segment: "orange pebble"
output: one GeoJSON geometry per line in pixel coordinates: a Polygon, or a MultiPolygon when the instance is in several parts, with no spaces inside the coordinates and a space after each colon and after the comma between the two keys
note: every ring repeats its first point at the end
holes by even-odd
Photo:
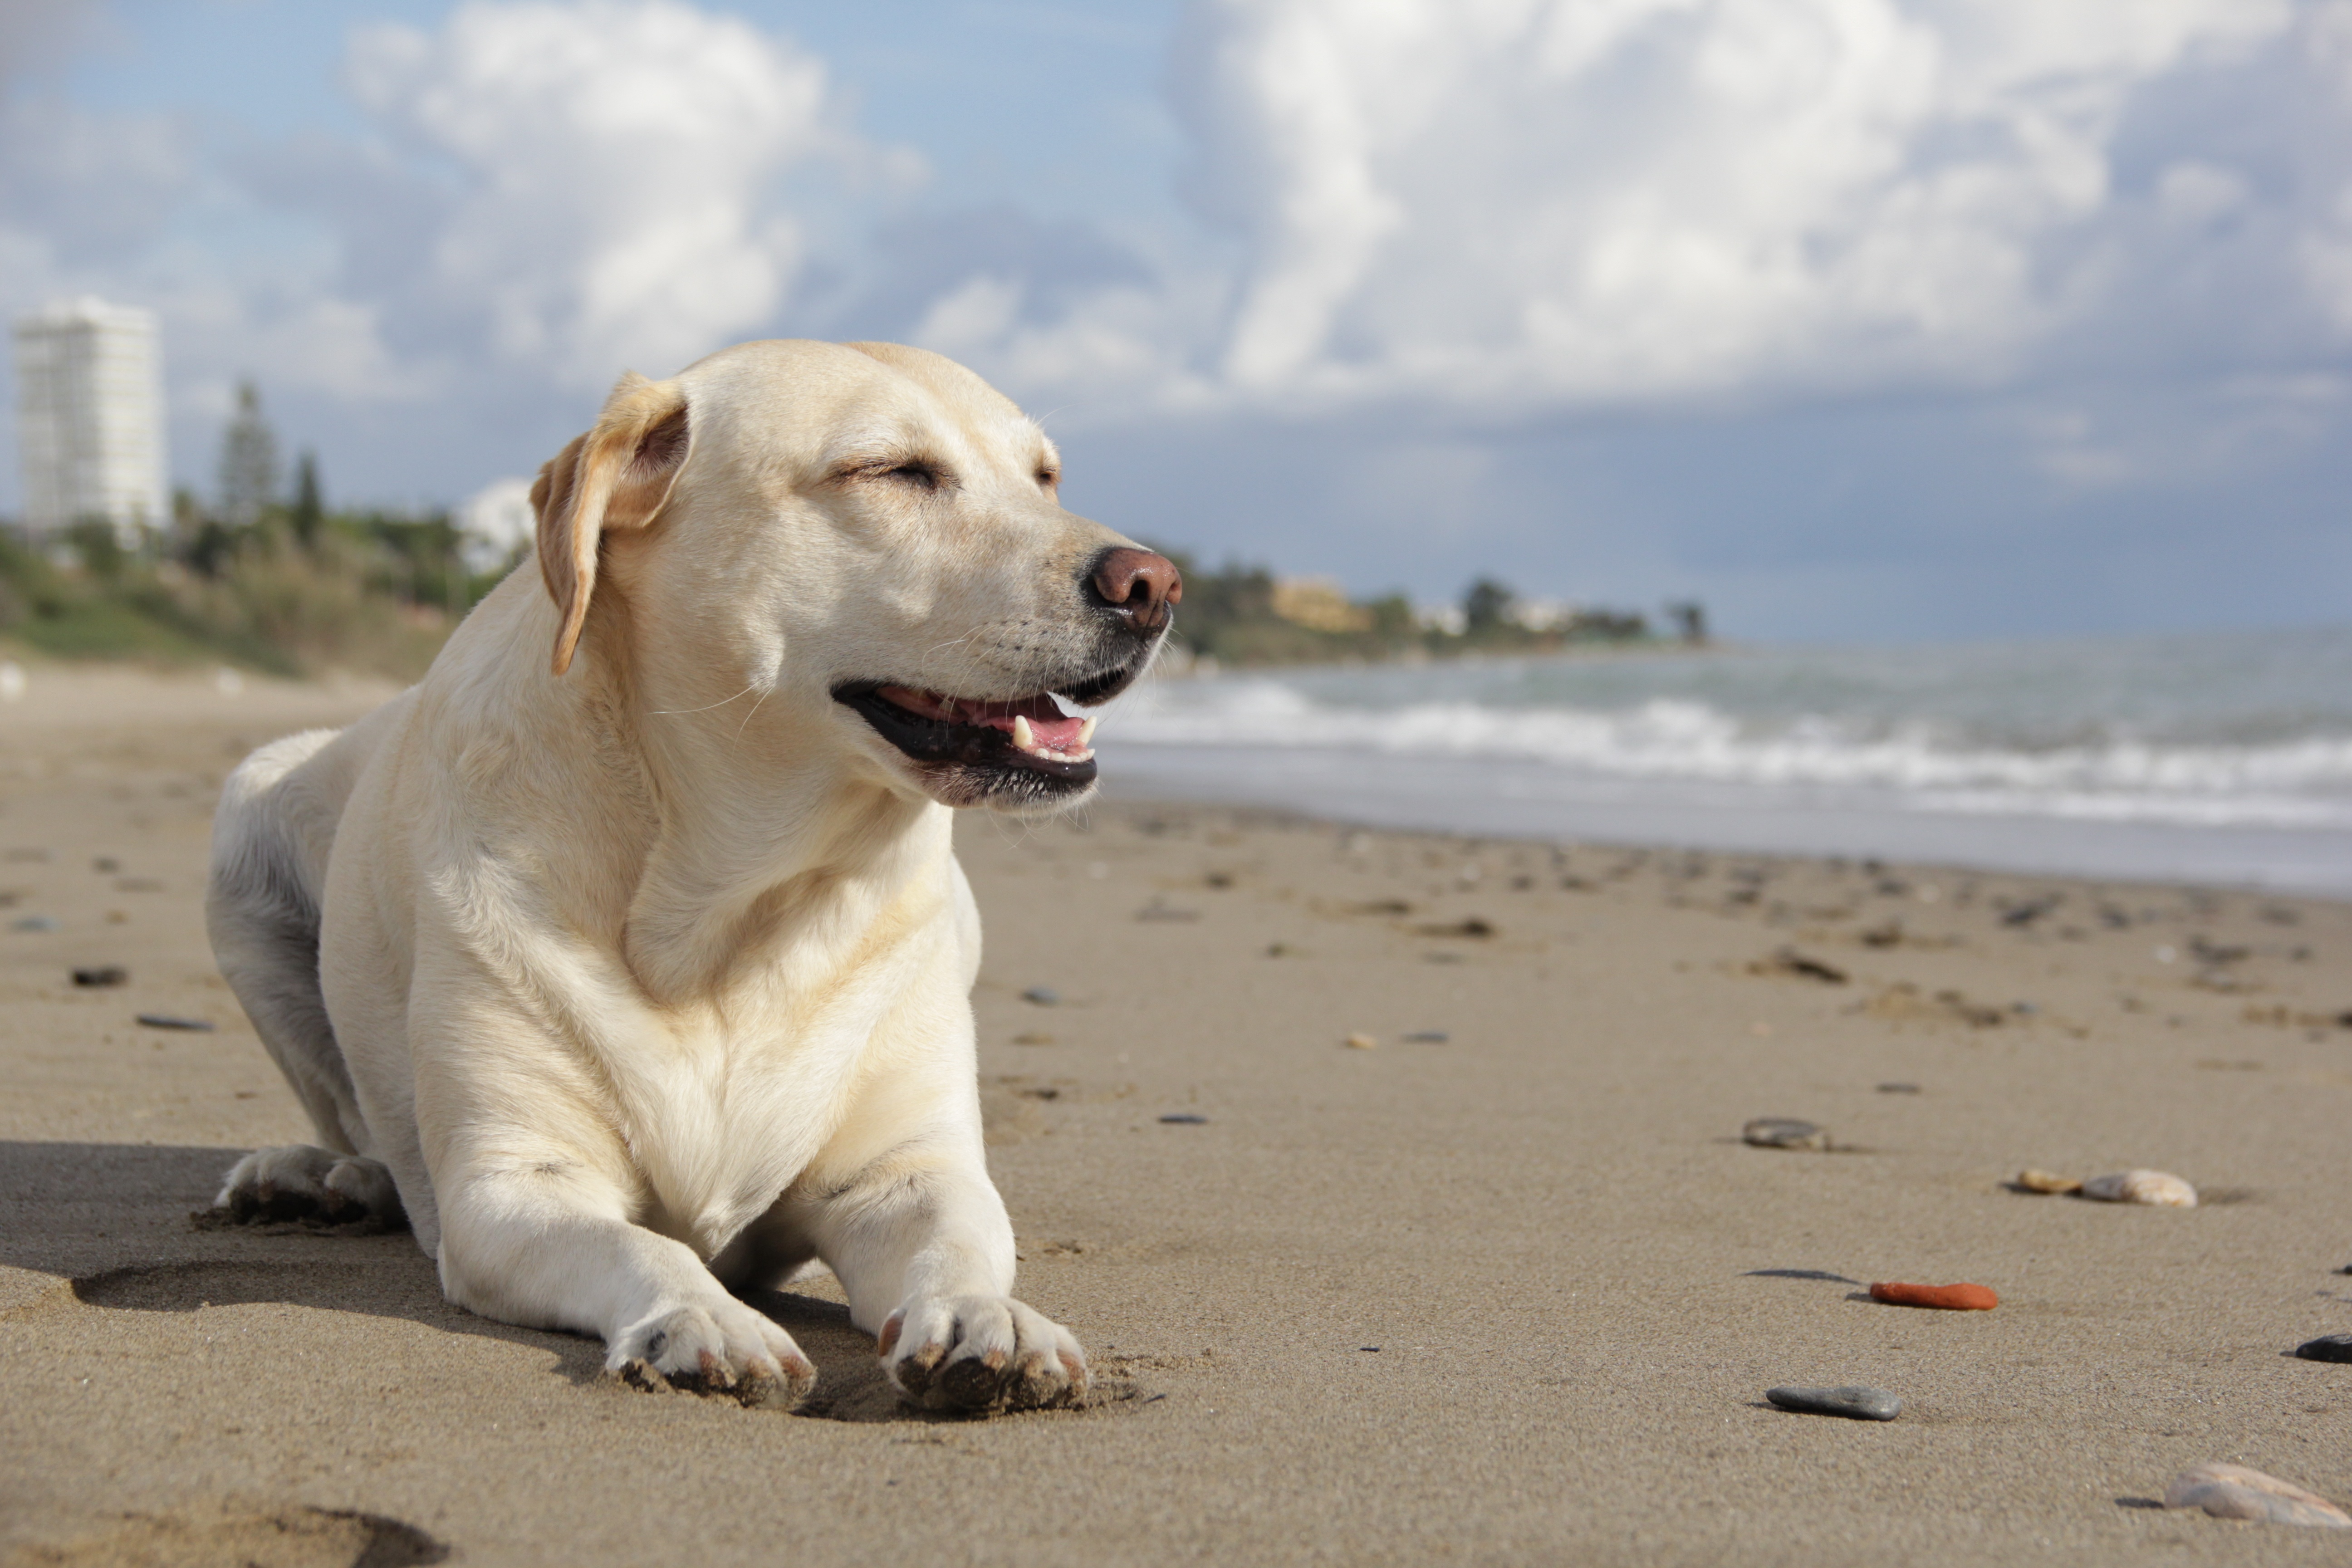
{"type": "Polygon", "coordinates": [[[1990,1288],[1969,1283],[1937,1286],[1885,1281],[1870,1286],[1870,1295],[1874,1300],[1891,1304],[1959,1310],[1990,1310],[1998,1305],[1998,1296],[1990,1288]]]}

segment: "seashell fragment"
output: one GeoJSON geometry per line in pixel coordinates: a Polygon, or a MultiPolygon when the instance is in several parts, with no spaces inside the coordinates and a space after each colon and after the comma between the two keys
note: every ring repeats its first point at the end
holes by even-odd
{"type": "Polygon", "coordinates": [[[1346,1047],[1361,1050],[1370,1050],[1377,1047],[1378,1042],[1374,1037],[1364,1033],[1353,1033],[1347,1037],[1344,1042],[1346,1047]]]}
{"type": "Polygon", "coordinates": [[[2082,1196],[2101,1201],[2156,1206],[2196,1207],[2198,1200],[2195,1189],[2187,1181],[2169,1173],[2146,1169],[2136,1170],[2092,1178],[2082,1184],[2082,1196]]]}
{"type": "Polygon", "coordinates": [[[1829,1147],[1829,1138],[1825,1131],[1814,1124],[1800,1120],[1785,1118],[1759,1118],[1747,1122],[1742,1128],[1742,1139],[1748,1144],[1760,1147],[1822,1151],[1829,1147]]]}
{"type": "Polygon", "coordinates": [[[2285,1481],[2243,1466],[2209,1462],[2182,1472],[2168,1486],[2163,1500],[2168,1509],[2198,1508],[2214,1517],[2333,1528],[2352,1528],[2352,1516],[2325,1499],[2285,1481]]]}
{"type": "Polygon", "coordinates": [[[2066,1177],[2042,1170],[2030,1168],[2018,1173],[2015,1185],[2036,1194],[2074,1194],[2083,1191],[2084,1183],[2078,1179],[2066,1177]]]}
{"type": "Polygon", "coordinates": [[[1889,1304],[1958,1310],[1990,1310],[1998,1306],[1998,1294],[1989,1288],[1969,1283],[1937,1286],[1895,1282],[1872,1283],[1868,1290],[1872,1300],[1889,1304]]]}

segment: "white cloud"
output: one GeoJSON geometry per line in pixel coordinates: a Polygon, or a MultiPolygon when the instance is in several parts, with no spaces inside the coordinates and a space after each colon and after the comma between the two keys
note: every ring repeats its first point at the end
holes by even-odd
{"type": "Polygon", "coordinates": [[[2327,183],[2323,208],[2304,237],[2300,258],[2306,279],[2337,328],[2352,334],[2352,0],[2323,0],[2311,7],[2307,26],[2312,62],[2331,88],[2333,116],[2322,116],[2315,140],[2326,149],[2319,178],[2327,183]]]}
{"type": "Polygon", "coordinates": [[[2292,23],[2285,0],[2142,0],[2113,8],[2026,0],[1209,0],[1197,10],[1190,105],[1205,150],[1198,189],[1243,235],[1248,252],[1216,370],[1234,390],[1286,397],[1422,391],[1493,401],[1601,400],[1996,374],[2079,301],[2059,246],[2113,204],[2111,142],[2132,92],[2182,65],[2263,44],[2292,23]]]}
{"type": "Polygon", "coordinates": [[[777,180],[795,165],[847,149],[847,140],[828,124],[826,76],[822,62],[747,23],[671,0],[495,3],[467,0],[432,35],[396,26],[368,28],[354,38],[348,76],[360,102],[404,140],[455,164],[466,183],[430,252],[436,283],[451,302],[483,313],[495,352],[512,363],[547,366],[576,384],[604,384],[624,366],[657,375],[775,319],[804,249],[803,233],[779,198],[777,180]]]}
{"type": "Polygon", "coordinates": [[[530,500],[532,479],[520,476],[499,479],[479,489],[456,510],[455,515],[461,532],[460,551],[469,569],[478,574],[499,569],[516,555],[535,536],[536,516],[530,500]]]}

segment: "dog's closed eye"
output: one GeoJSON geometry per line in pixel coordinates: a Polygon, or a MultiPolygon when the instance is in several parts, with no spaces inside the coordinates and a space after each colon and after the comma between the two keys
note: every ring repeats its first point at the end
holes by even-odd
{"type": "Polygon", "coordinates": [[[948,477],[943,468],[927,460],[915,459],[900,462],[880,470],[877,477],[889,480],[916,486],[927,491],[936,491],[947,482],[948,477]]]}

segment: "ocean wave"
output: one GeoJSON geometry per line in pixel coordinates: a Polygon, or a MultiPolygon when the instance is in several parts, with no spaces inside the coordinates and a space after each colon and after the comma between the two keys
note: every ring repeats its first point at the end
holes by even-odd
{"type": "Polygon", "coordinates": [[[1928,721],[1871,725],[1822,714],[1765,723],[1743,720],[1700,701],[1658,698],[1617,710],[1547,707],[1504,708],[1449,700],[1377,708],[1326,703],[1278,680],[1229,679],[1152,689],[1106,721],[1107,739],[1150,745],[1336,749],[1403,755],[1537,762],[1590,775],[1896,795],[1907,809],[1969,814],[2021,812],[2089,819],[2323,826],[2352,824],[2352,737],[2314,736],[2255,745],[2169,743],[2123,734],[2063,745],[2007,747],[1968,742],[1928,721]]]}

